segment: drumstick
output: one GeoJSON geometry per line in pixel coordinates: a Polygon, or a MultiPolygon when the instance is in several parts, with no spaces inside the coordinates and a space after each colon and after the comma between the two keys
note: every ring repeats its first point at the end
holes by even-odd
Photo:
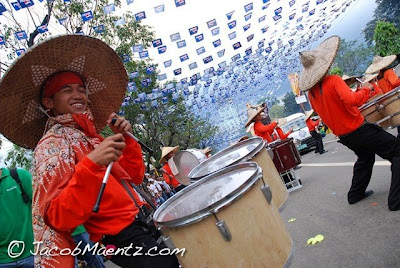
{"type": "MultiPolygon", "coordinates": [[[[131,133],[128,130],[125,134],[132,138],[142,146],[140,147],[142,147],[147,151],[148,151],[149,154],[153,155],[154,153],[154,151],[142,142],[136,137],[131,133]]],[[[115,118],[114,118],[111,120],[111,124],[115,124],[117,119],[115,118]]]]}
{"type": "Polygon", "coordinates": [[[102,198],[103,192],[104,194],[105,187],[108,181],[109,176],[114,162],[111,162],[108,166],[105,173],[99,193],[95,204],[92,210],[95,214],[96,213],[98,212],[100,207],[99,206],[102,198]]]}

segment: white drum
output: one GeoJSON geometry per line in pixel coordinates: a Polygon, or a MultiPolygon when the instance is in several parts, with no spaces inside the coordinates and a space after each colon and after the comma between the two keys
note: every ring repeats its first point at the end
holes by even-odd
{"type": "Polygon", "coordinates": [[[194,149],[186,149],[188,150],[183,150],[177,153],[174,157],[170,159],[173,162],[171,167],[170,160],[169,162],[172,172],[176,178],[181,184],[186,185],[190,185],[191,181],[187,175],[197,166],[203,162],[207,159],[206,155],[200,150],[194,149]]]}

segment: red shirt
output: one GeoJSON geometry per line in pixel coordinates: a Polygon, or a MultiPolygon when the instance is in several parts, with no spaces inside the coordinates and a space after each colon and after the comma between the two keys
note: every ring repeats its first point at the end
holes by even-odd
{"type": "Polygon", "coordinates": [[[394,69],[389,69],[385,71],[382,79],[378,80],[378,84],[384,93],[386,93],[390,91],[399,86],[400,86],[400,79],[393,70],[394,69]]]}
{"type": "Polygon", "coordinates": [[[361,126],[364,122],[364,118],[357,107],[366,102],[369,97],[370,90],[366,88],[359,89],[357,92],[353,92],[341,78],[340,76],[334,75],[327,75],[322,80],[322,95],[320,92],[320,83],[318,83],[309,91],[308,95],[312,106],[324,122],[332,131],[336,135],[344,135],[352,132],[361,126]]]}
{"type": "Polygon", "coordinates": [[[260,121],[254,123],[254,131],[256,135],[260,137],[264,140],[267,140],[268,142],[272,142],[273,140],[271,136],[272,133],[277,124],[275,121],[267,125],[265,125],[260,121]]]}
{"type": "Polygon", "coordinates": [[[306,124],[310,132],[315,131],[315,127],[319,125],[320,121],[320,119],[319,119],[315,121],[310,118],[312,117],[308,118],[306,121],[306,124]]]}
{"type": "Polygon", "coordinates": [[[179,182],[175,177],[172,172],[168,163],[165,163],[163,167],[163,169],[166,171],[162,173],[166,183],[170,185],[174,188],[178,187],[180,184],[179,182]],[[171,176],[172,178],[172,179],[170,178],[171,176]]]}

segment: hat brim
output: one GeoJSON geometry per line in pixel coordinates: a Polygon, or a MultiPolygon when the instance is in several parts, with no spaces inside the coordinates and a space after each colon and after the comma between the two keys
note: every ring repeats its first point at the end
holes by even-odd
{"type": "Polygon", "coordinates": [[[313,52],[316,56],[315,61],[312,65],[304,68],[300,75],[299,80],[299,87],[302,92],[306,91],[310,89],[316,85],[326,74],[329,70],[333,63],[338,51],[340,43],[340,38],[337,36],[332,36],[321,43],[313,52]]]}
{"type": "Polygon", "coordinates": [[[245,127],[248,127],[256,116],[265,110],[263,109],[265,108],[260,107],[255,113],[249,116],[248,120],[245,125],[245,127]]]}
{"type": "Polygon", "coordinates": [[[40,99],[40,90],[44,82],[54,73],[62,71],[69,71],[77,73],[84,81],[87,88],[90,100],[89,107],[93,115],[96,128],[99,132],[105,127],[107,119],[111,113],[117,111],[120,107],[124,97],[128,81],[127,73],[121,60],[114,50],[102,41],[88,36],[74,35],[65,35],[53,38],[32,47],[23,55],[16,60],[6,73],[0,84],[0,123],[0,132],[8,139],[14,143],[25,148],[33,149],[43,135],[47,118],[45,114],[39,111],[40,99]]]}
{"type": "Polygon", "coordinates": [[[162,151],[162,155],[159,161],[160,164],[163,164],[166,160],[165,158],[169,153],[174,152],[176,153],[178,151],[179,147],[180,146],[177,146],[173,147],[169,147],[172,149],[162,151]]]}
{"type": "Polygon", "coordinates": [[[306,112],[305,120],[308,120],[314,112],[313,108],[312,110],[306,112]]]}
{"type": "Polygon", "coordinates": [[[395,55],[391,55],[389,56],[384,57],[378,62],[372,63],[367,69],[365,72],[367,74],[371,74],[379,71],[387,67],[396,60],[397,56],[395,55]]]}

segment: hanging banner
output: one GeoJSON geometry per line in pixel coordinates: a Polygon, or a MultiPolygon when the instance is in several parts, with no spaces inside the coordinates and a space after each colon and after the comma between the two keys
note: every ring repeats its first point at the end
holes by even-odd
{"type": "Polygon", "coordinates": [[[288,75],[288,78],[293,92],[295,96],[300,96],[299,81],[299,77],[297,73],[292,73],[288,75]]]}

